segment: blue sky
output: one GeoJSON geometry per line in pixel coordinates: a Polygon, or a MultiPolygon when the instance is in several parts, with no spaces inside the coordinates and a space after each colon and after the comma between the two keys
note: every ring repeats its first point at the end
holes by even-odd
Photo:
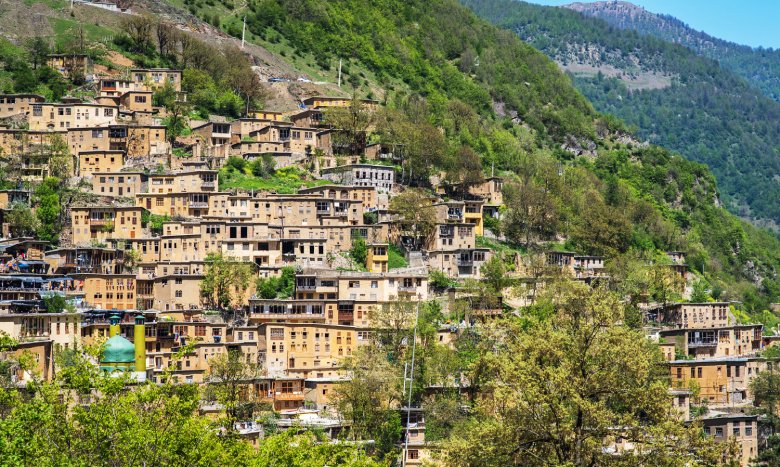
{"type": "MultiPolygon", "coordinates": [[[[780,1],[773,0],[633,0],[631,2],[643,7],[651,12],[669,14],[681,20],[694,28],[705,32],[713,36],[746,45],[780,48],[780,29],[777,24],[780,17],[780,1]]],[[[534,3],[549,5],[562,5],[571,3],[576,0],[528,0],[534,3]]]]}

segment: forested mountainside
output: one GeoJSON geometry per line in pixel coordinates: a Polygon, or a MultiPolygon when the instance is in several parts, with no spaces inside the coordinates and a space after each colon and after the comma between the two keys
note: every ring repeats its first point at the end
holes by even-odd
{"type": "MultiPolygon", "coordinates": [[[[598,113],[554,62],[510,32],[492,25],[455,0],[122,0],[69,5],[65,0],[0,1],[0,90],[3,102],[0,190],[18,195],[3,211],[3,291],[35,299],[5,300],[0,338],[0,465],[389,466],[403,464],[465,466],[546,465],[748,465],[759,442],[758,414],[774,414],[778,376],[770,369],[779,352],[767,344],[780,323],[769,303],[780,301],[780,239],[721,208],[716,180],[707,167],[659,146],[640,142],[620,119],[598,113]],[[709,362],[718,362],[717,380],[691,374],[709,362]],[[106,144],[103,151],[82,147],[78,134],[106,144]],[[750,411],[727,419],[719,409],[750,411]],[[701,339],[701,325],[717,340],[701,339]],[[6,30],[14,22],[37,25],[6,30]]],[[[761,458],[771,458],[778,441],[771,436],[761,458]]]]}
{"type": "MultiPolygon", "coordinates": [[[[301,0],[293,1],[263,0],[234,11],[234,1],[211,3],[185,0],[188,11],[238,36],[240,20],[246,14],[247,33],[251,40],[269,49],[282,43],[289,57],[333,68],[343,59],[344,79],[362,93],[370,93],[370,78],[387,88],[386,104],[414,125],[433,125],[445,128],[445,145],[439,150],[428,140],[415,173],[425,173],[426,168],[446,170],[463,162],[462,151],[478,153],[484,168],[521,174],[528,185],[547,195],[538,202],[549,211],[535,234],[538,241],[567,240],[567,246],[592,253],[618,253],[632,249],[686,249],[696,268],[725,291],[721,298],[745,299],[755,308],[774,296],[778,260],[777,241],[770,235],[740,221],[719,208],[714,180],[704,166],[687,162],[662,148],[619,143],[622,124],[598,115],[548,59],[512,35],[489,26],[455,1],[409,2],[389,0],[381,2],[301,0]],[[551,186],[550,172],[564,173],[569,173],[551,186]],[[578,153],[560,150],[563,143],[578,153]]],[[[639,133],[666,144],[694,140],[698,150],[691,158],[712,163],[723,180],[727,199],[742,194],[765,218],[779,206],[769,201],[780,194],[770,175],[779,171],[771,142],[780,136],[771,117],[780,107],[756,94],[740,80],[720,70],[714,62],[699,58],[682,47],[649,38],[653,53],[640,53],[642,61],[654,56],[659,62],[644,67],[692,75],[690,86],[674,85],[674,107],[663,111],[683,114],[675,119],[644,117],[663,125],[690,126],[688,134],[675,136],[661,126],[639,133]],[[747,94],[765,111],[749,115],[744,103],[747,94]],[[729,123],[717,137],[709,120],[720,119],[729,123]],[[730,92],[712,92],[710,76],[730,92]],[[696,100],[712,100],[719,105],[708,107],[696,100]],[[697,105],[708,110],[696,113],[697,105]],[[727,159],[719,166],[718,156],[727,159]]],[[[571,30],[570,37],[544,33],[531,42],[543,49],[579,43],[578,35],[588,31],[609,36],[613,29],[599,20],[586,20],[572,11],[539,8],[540,16],[522,24],[543,31],[558,20],[556,31],[571,30]],[[580,23],[597,25],[590,28],[578,27],[580,23]]],[[[663,94],[624,94],[623,99],[632,103],[617,109],[646,108],[663,94]]],[[[490,11],[511,13],[522,4],[495,2],[466,2],[483,13],[490,11]]],[[[647,40],[634,33],[621,32],[638,46],[647,40]]],[[[416,146],[413,134],[399,137],[410,147],[416,146]]],[[[686,151],[694,142],[669,146],[686,151]]],[[[611,55],[621,56],[616,42],[611,55]]]]}
{"type": "Polygon", "coordinates": [[[590,99],[599,111],[616,115],[637,128],[639,137],[680,152],[685,157],[708,165],[717,178],[723,199],[728,208],[741,216],[774,226],[780,221],[780,186],[776,178],[779,168],[780,128],[775,123],[780,115],[780,104],[766,97],[732,72],[682,46],[632,31],[614,28],[602,20],[587,17],[568,9],[539,6],[511,0],[466,0],[462,2],[494,23],[510,29],[554,59],[574,76],[576,86],[590,99]]]}
{"type": "MultiPolygon", "coordinates": [[[[381,87],[386,108],[377,125],[376,139],[406,145],[406,165],[414,175],[413,184],[427,184],[427,175],[440,171],[457,183],[475,175],[475,170],[521,176],[518,182],[530,195],[517,199],[518,206],[509,205],[506,225],[498,226],[514,242],[542,248],[561,246],[586,253],[616,256],[630,251],[686,250],[692,268],[708,280],[715,298],[745,301],[747,310],[758,312],[780,296],[776,272],[780,265],[780,243],[772,235],[737,219],[721,208],[714,179],[705,166],[684,159],[660,147],[637,144],[618,120],[599,115],[552,61],[510,32],[495,28],[455,1],[409,2],[394,0],[367,4],[356,0],[260,1],[237,7],[231,1],[209,3],[187,0],[188,13],[152,1],[149,8],[166,8],[164,17],[186,23],[189,30],[206,29],[192,18],[206,19],[226,33],[240,36],[240,18],[246,16],[248,40],[273,53],[288,69],[303,65],[311,72],[332,75],[341,59],[344,88],[370,98],[381,87]]],[[[195,56],[164,50],[117,28],[112,42],[89,50],[99,64],[116,52],[147,66],[184,67],[183,89],[191,92],[196,114],[220,113],[230,115],[242,107],[240,67],[233,82],[218,72],[220,62],[197,59],[201,46],[189,48],[195,56]]],[[[45,92],[46,83],[28,79],[46,69],[32,70],[20,60],[21,48],[9,44],[3,72],[4,91],[45,92]]],[[[774,171],[754,162],[752,171],[774,171]]],[[[579,14],[555,9],[575,20],[579,14]]],[[[269,88],[265,99],[273,99],[274,88],[269,88]]],[[[717,70],[717,66],[707,61],[698,63],[717,70]]],[[[61,31],[72,36],[74,26],[61,31]]]]}
{"type": "Polygon", "coordinates": [[[628,2],[611,1],[587,3],[573,3],[565,7],[587,15],[599,18],[618,28],[634,30],[641,34],[653,36],[669,41],[681,44],[693,50],[700,55],[716,60],[725,68],[742,77],[769,97],[775,100],[780,100],[780,50],[749,47],[713,37],[701,31],[697,31],[678,19],[668,15],[653,13],[628,2]]]}

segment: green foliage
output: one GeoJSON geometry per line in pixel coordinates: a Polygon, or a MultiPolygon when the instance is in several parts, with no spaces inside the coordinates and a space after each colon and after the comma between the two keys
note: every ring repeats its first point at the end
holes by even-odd
{"type": "MultiPolygon", "coordinates": [[[[220,168],[219,180],[220,190],[227,190],[233,188],[238,188],[248,190],[265,190],[285,194],[289,194],[296,193],[302,186],[307,187],[311,187],[331,183],[326,180],[312,180],[309,174],[297,168],[292,166],[276,169],[271,176],[263,177],[258,177],[245,173],[245,170],[238,170],[233,166],[220,168]]],[[[241,166],[241,162],[235,161],[234,163],[241,166]]],[[[246,165],[242,166],[246,169],[246,165]]]]}
{"type": "Polygon", "coordinates": [[[388,270],[403,268],[408,267],[408,262],[403,252],[394,244],[390,244],[388,250],[388,270]]]}
{"type": "Polygon", "coordinates": [[[27,204],[19,201],[11,203],[8,207],[8,210],[5,215],[5,221],[8,222],[10,233],[12,237],[20,237],[32,235],[36,233],[40,227],[40,223],[35,214],[27,204]]]}
{"type": "Polygon", "coordinates": [[[56,294],[43,298],[44,305],[47,313],[61,313],[67,311],[75,310],[75,308],[67,301],[65,297],[57,294],[56,294]]]}
{"type": "Polygon", "coordinates": [[[453,279],[449,277],[442,271],[438,269],[431,269],[429,273],[429,284],[436,289],[442,290],[456,286],[457,282],[453,279]]]}
{"type": "Polygon", "coordinates": [[[264,278],[258,278],[256,282],[256,295],[260,298],[264,299],[289,298],[293,295],[295,286],[295,268],[287,266],[282,268],[279,276],[264,278]]]}
{"type": "Polygon", "coordinates": [[[669,413],[668,382],[665,377],[660,354],[640,330],[631,329],[621,324],[624,315],[620,297],[603,289],[592,289],[583,284],[563,282],[548,284],[545,300],[553,313],[531,315],[524,319],[512,318],[500,321],[487,328],[477,363],[471,366],[473,376],[484,382],[480,390],[489,396],[476,399],[473,416],[458,426],[445,448],[449,461],[462,465],[548,465],[609,464],[615,460],[614,454],[605,452],[604,443],[615,435],[616,427],[642,439],[641,458],[630,461],[646,464],[716,463],[731,454],[724,445],[700,436],[699,426],[689,427],[669,413]],[[666,442],[670,435],[677,441],[673,447],[666,442]]]}
{"type": "Polygon", "coordinates": [[[252,13],[247,17],[247,29],[262,38],[273,30],[282,36],[296,49],[313,55],[318,63],[325,63],[339,57],[351,57],[381,78],[401,79],[412,91],[425,95],[434,107],[442,110],[447,99],[458,99],[484,116],[492,115],[492,99],[505,103],[508,109],[517,111],[520,118],[538,131],[560,137],[568,133],[587,134],[592,132],[592,111],[588,103],[572,90],[567,78],[550,62],[531,47],[489,26],[453,0],[440,0],[412,3],[394,0],[361,5],[349,0],[329,1],[289,2],[278,0],[264,0],[251,4],[252,13]],[[479,51],[478,67],[473,59],[468,63],[459,63],[470,52],[473,57],[475,51],[479,51]],[[516,83],[534,83],[524,87],[516,83]],[[380,36],[374,33],[378,30],[385,31],[380,36]]]}
{"type": "Polygon", "coordinates": [[[275,172],[276,164],[272,154],[264,153],[261,159],[258,159],[250,163],[249,165],[252,175],[259,177],[266,178],[270,176],[275,172]]]}
{"type": "Polygon", "coordinates": [[[62,186],[60,180],[54,177],[50,177],[45,179],[41,185],[35,190],[35,196],[38,206],[36,211],[36,215],[40,224],[40,229],[38,233],[38,237],[43,240],[49,241],[55,244],[59,243],[59,236],[62,228],[61,209],[62,208],[61,199],[62,186]]]}
{"type": "Polygon", "coordinates": [[[205,257],[206,273],[200,285],[200,294],[205,304],[214,309],[224,310],[237,307],[243,302],[243,295],[247,288],[251,277],[254,271],[254,263],[242,262],[230,257],[225,256],[220,252],[218,253],[210,253],[205,257]]]}
{"type": "MultiPolygon", "coordinates": [[[[713,60],[697,56],[695,52],[677,43],[614,28],[605,22],[562,8],[551,8],[510,0],[463,0],[465,4],[487,19],[512,30],[548,55],[565,64],[579,63],[616,69],[626,76],[648,73],[669,78],[671,85],[657,89],[631,90],[625,82],[615,77],[575,75],[574,83],[600,112],[611,114],[638,128],[638,137],[680,152],[688,159],[706,163],[717,177],[723,198],[731,211],[744,217],[776,224],[780,221],[780,188],[774,180],[779,171],[775,163],[780,145],[780,129],[770,123],[780,118],[780,104],[765,96],[743,79],[713,60]]],[[[740,53],[724,58],[721,41],[716,45],[709,38],[701,47],[738,70],[744,67],[733,65],[740,53]]],[[[780,67],[780,55],[771,52],[761,59],[761,67],[780,67]]],[[[620,27],[632,27],[634,23],[620,19],[620,27]]],[[[683,43],[695,40],[696,32],[682,39],[683,43]]],[[[672,27],[665,27],[661,35],[674,34],[672,27]]],[[[759,76],[771,76],[765,69],[759,76]]],[[[779,82],[771,87],[776,90],[779,82]]]]}
{"type": "Polygon", "coordinates": [[[317,467],[326,465],[354,467],[378,467],[385,464],[376,461],[369,457],[357,444],[341,443],[337,444],[325,443],[312,432],[304,432],[298,435],[295,430],[288,430],[282,433],[266,439],[261,445],[253,464],[259,467],[269,467],[281,465],[308,467],[317,467]]]}
{"type": "Polygon", "coordinates": [[[354,262],[358,265],[364,267],[366,263],[367,253],[367,246],[364,237],[357,237],[352,240],[352,245],[350,249],[350,255],[354,262]]]}
{"type": "Polygon", "coordinates": [[[154,233],[158,235],[162,234],[163,228],[163,224],[171,220],[171,217],[168,215],[160,215],[154,214],[146,210],[142,211],[142,225],[148,227],[152,233],[154,233]]]}
{"type": "Polygon", "coordinates": [[[506,276],[509,269],[505,260],[501,254],[495,254],[481,266],[480,271],[484,279],[495,294],[501,294],[504,288],[509,284],[506,276]]]}

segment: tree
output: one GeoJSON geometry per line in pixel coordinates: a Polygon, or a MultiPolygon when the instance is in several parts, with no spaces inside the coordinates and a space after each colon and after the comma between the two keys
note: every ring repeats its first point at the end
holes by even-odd
{"type": "Polygon", "coordinates": [[[51,313],[61,313],[70,310],[76,310],[67,300],[64,296],[59,295],[55,294],[44,298],[43,299],[46,310],[46,312],[51,313]]]}
{"type": "Polygon", "coordinates": [[[153,98],[155,105],[161,106],[165,107],[166,115],[164,119],[164,123],[166,127],[166,134],[170,143],[173,145],[177,137],[182,135],[188,127],[188,116],[192,108],[191,104],[185,101],[180,100],[178,94],[171,83],[169,82],[154,92],[153,98]]]}
{"type": "Polygon", "coordinates": [[[457,191],[461,197],[465,197],[468,192],[469,188],[484,181],[481,158],[474,150],[469,147],[464,145],[453,155],[448,165],[446,173],[446,180],[457,188],[457,191]]]}
{"type": "Polygon", "coordinates": [[[311,466],[380,467],[386,465],[372,459],[366,453],[361,446],[349,443],[328,443],[324,437],[312,432],[296,433],[296,430],[288,430],[282,433],[265,439],[259,449],[253,465],[260,467],[273,467],[282,465],[293,466],[311,466]]]}
{"type": "Polygon", "coordinates": [[[495,294],[500,295],[505,287],[509,284],[506,276],[508,269],[502,254],[496,252],[492,257],[481,266],[480,271],[484,279],[489,285],[495,294]]]}
{"type": "MultiPolygon", "coordinates": [[[[767,447],[759,452],[757,459],[759,465],[777,465],[780,460],[780,418],[777,413],[780,408],[780,374],[776,370],[777,360],[768,364],[768,369],[762,372],[753,379],[750,384],[750,389],[753,395],[755,403],[758,407],[758,413],[763,416],[758,420],[760,424],[764,426],[769,434],[767,438],[767,447]]],[[[778,353],[766,351],[764,357],[771,358],[770,354],[778,353]]],[[[768,350],[777,348],[771,346],[768,350]]]]}
{"type": "Polygon", "coordinates": [[[548,285],[543,304],[528,310],[524,319],[510,318],[490,326],[476,368],[489,375],[476,402],[475,413],[471,420],[461,425],[447,448],[448,459],[459,465],[598,465],[624,462],[628,465],[670,465],[690,463],[719,463],[727,448],[703,437],[698,426],[687,427],[671,414],[662,360],[657,348],[642,333],[619,324],[623,317],[622,304],[617,295],[602,288],[591,289],[583,284],[566,281],[548,285]],[[636,448],[623,456],[611,454],[605,449],[618,438],[629,439],[636,448]]]}
{"type": "Polygon", "coordinates": [[[352,240],[352,245],[350,249],[350,255],[355,264],[363,267],[366,265],[367,251],[367,247],[365,239],[362,237],[357,237],[352,240]]]}
{"type": "Polygon", "coordinates": [[[128,15],[123,21],[121,27],[130,40],[132,47],[132,51],[146,55],[151,53],[154,49],[154,45],[152,41],[152,35],[156,22],[152,16],[146,15],[128,15]]]}
{"type": "Polygon", "coordinates": [[[394,362],[401,361],[403,354],[403,348],[410,344],[415,320],[417,303],[407,299],[401,299],[373,307],[369,311],[369,319],[376,339],[375,343],[384,349],[390,360],[394,362]]]}
{"type": "Polygon", "coordinates": [[[339,147],[343,151],[350,155],[358,155],[363,154],[367,140],[367,132],[375,121],[375,115],[374,111],[365,105],[362,100],[358,98],[355,91],[348,107],[335,107],[327,109],[324,113],[324,122],[334,129],[333,139],[334,147],[339,147]]]}
{"type": "Polygon", "coordinates": [[[412,97],[402,103],[401,109],[382,109],[377,116],[377,132],[380,139],[385,144],[396,145],[403,156],[403,164],[405,180],[409,185],[428,185],[428,176],[432,168],[441,167],[445,159],[447,148],[447,143],[441,130],[429,122],[430,110],[426,101],[419,97],[412,97]]]}
{"type": "Polygon", "coordinates": [[[35,190],[35,198],[37,201],[38,207],[36,211],[36,215],[40,224],[40,230],[37,234],[41,239],[55,243],[59,242],[59,237],[61,230],[61,183],[59,179],[52,177],[45,179],[41,185],[35,190]]]}
{"type": "Polygon", "coordinates": [[[253,175],[256,176],[266,178],[273,174],[275,171],[276,163],[274,159],[272,154],[266,153],[263,154],[261,159],[258,159],[252,162],[249,166],[253,175]]]}
{"type": "Polygon", "coordinates": [[[344,359],[344,370],[349,377],[347,381],[336,386],[332,397],[340,415],[352,424],[348,436],[354,440],[374,440],[376,453],[379,458],[392,458],[392,453],[397,452],[396,445],[401,433],[400,415],[394,407],[401,399],[398,383],[400,377],[382,352],[376,347],[361,347],[352,354],[354,356],[344,359]]]}
{"type": "Polygon", "coordinates": [[[401,230],[411,236],[412,242],[410,246],[414,249],[419,249],[421,245],[433,232],[436,225],[436,214],[431,197],[422,189],[412,188],[405,191],[391,199],[390,204],[390,210],[399,216],[398,225],[401,230]]]}
{"type": "Polygon", "coordinates": [[[507,207],[502,223],[501,229],[509,241],[519,244],[522,243],[530,247],[534,241],[548,238],[556,231],[557,223],[559,218],[558,209],[552,194],[529,176],[519,178],[509,179],[504,185],[504,201],[507,207]]]}
{"type": "Polygon", "coordinates": [[[62,180],[66,180],[72,176],[74,172],[74,168],[73,157],[70,152],[69,146],[64,137],[59,134],[54,134],[50,139],[48,150],[49,155],[48,160],[49,171],[51,176],[62,180]]]}
{"type": "Polygon", "coordinates": [[[51,48],[47,40],[40,36],[36,36],[28,41],[27,47],[33,67],[36,70],[47,63],[48,56],[51,52],[51,48]]]}
{"type": "Polygon", "coordinates": [[[254,379],[261,375],[260,367],[258,362],[250,362],[247,357],[238,349],[230,349],[226,352],[209,359],[209,372],[207,378],[207,397],[223,405],[227,416],[225,427],[232,432],[234,428],[234,423],[240,419],[251,419],[254,411],[256,403],[251,395],[251,389],[254,379]]]}
{"type": "Polygon", "coordinates": [[[40,228],[40,223],[35,214],[27,204],[21,201],[17,201],[10,204],[5,219],[9,225],[10,235],[13,237],[21,237],[35,235],[40,228]]]}
{"type": "Polygon", "coordinates": [[[628,250],[631,238],[631,225],[623,210],[608,205],[602,200],[601,195],[594,191],[590,191],[583,199],[579,207],[579,216],[573,227],[571,234],[571,240],[587,254],[593,254],[609,256],[615,256],[628,250]]]}
{"type": "Polygon", "coordinates": [[[243,295],[247,288],[254,270],[253,263],[239,261],[233,258],[224,256],[221,252],[218,253],[209,253],[204,260],[207,266],[206,273],[200,285],[201,296],[207,305],[219,310],[224,311],[241,303],[243,295]]]}
{"type": "Polygon", "coordinates": [[[293,295],[295,286],[295,268],[288,266],[282,268],[279,277],[258,278],[256,282],[256,295],[263,299],[288,298],[293,295]]]}

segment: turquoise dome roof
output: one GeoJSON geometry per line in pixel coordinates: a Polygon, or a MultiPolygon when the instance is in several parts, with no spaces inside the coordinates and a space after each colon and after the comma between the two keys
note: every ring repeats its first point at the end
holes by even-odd
{"type": "Polygon", "coordinates": [[[135,362],[135,350],[134,346],[130,341],[119,335],[115,335],[108,340],[104,345],[101,357],[101,363],[131,363],[135,362]]]}

